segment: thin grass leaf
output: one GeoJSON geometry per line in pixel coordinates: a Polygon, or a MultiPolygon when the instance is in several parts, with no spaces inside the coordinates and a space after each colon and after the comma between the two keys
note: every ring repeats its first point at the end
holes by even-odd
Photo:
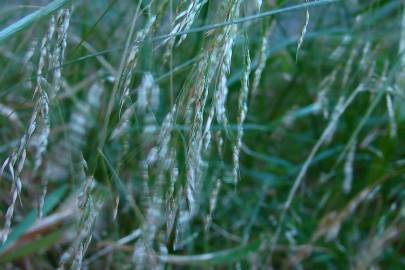
{"type": "Polygon", "coordinates": [[[37,21],[42,19],[46,17],[61,8],[73,0],[56,0],[28,15],[7,27],[0,31],[0,44],[7,40],[14,35],[19,32],[27,28],[37,21]]]}
{"type": "MultiPolygon", "coordinates": [[[[7,241],[2,245],[0,245],[0,253],[15,242],[22,235],[34,224],[36,220],[38,215],[37,213],[37,209],[34,209],[12,230],[8,237],[7,241]]],[[[45,215],[51,211],[58,203],[60,203],[67,190],[67,186],[63,185],[51,193],[46,197],[44,201],[43,214],[45,215]]]]}
{"type": "Polygon", "coordinates": [[[0,263],[3,263],[15,260],[29,255],[35,253],[43,252],[50,248],[62,238],[65,231],[65,229],[60,229],[49,234],[42,237],[36,239],[20,246],[18,248],[0,256],[0,263]]]}
{"type": "Polygon", "coordinates": [[[162,255],[158,257],[161,261],[168,264],[181,265],[197,266],[218,265],[224,265],[233,263],[238,261],[248,256],[252,253],[258,251],[260,247],[264,240],[263,239],[259,239],[248,244],[239,246],[239,247],[229,249],[216,252],[202,254],[196,255],[162,255]]]}
{"type": "MultiPolygon", "coordinates": [[[[298,57],[300,49],[303,43],[305,35],[307,31],[307,29],[309,22],[310,17],[309,10],[307,7],[306,12],[306,17],[304,26],[302,30],[301,37],[300,35],[299,41],[297,46],[296,55],[296,62],[298,61],[298,57]]],[[[305,1],[308,2],[308,0],[305,1]]]]}

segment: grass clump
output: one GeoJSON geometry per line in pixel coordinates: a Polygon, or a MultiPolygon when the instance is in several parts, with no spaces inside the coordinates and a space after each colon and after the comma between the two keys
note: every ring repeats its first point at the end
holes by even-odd
{"type": "Polygon", "coordinates": [[[403,268],[405,151],[401,145],[405,135],[403,101],[405,10],[401,1],[318,0],[314,1],[201,0],[125,1],[54,1],[6,3],[0,21],[0,81],[0,133],[1,177],[0,214],[1,228],[0,263],[7,269],[265,269],[399,269],[403,268]]]}

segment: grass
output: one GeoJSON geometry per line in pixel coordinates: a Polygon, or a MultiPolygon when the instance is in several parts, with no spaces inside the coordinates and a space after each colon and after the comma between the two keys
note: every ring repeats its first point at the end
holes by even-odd
{"type": "Polygon", "coordinates": [[[405,7],[400,0],[358,0],[276,1],[238,0],[216,1],[205,0],[75,1],[20,1],[6,3],[0,19],[0,151],[1,165],[0,220],[1,224],[0,269],[266,269],[271,266],[275,269],[404,269],[404,191],[405,151],[402,145],[405,138],[404,81],[405,7]]]}
{"type": "Polygon", "coordinates": [[[37,21],[45,18],[59,9],[68,4],[72,0],[57,0],[51,2],[47,5],[30,14],[15,22],[0,31],[0,43],[2,43],[17,33],[27,28],[37,21]]]}

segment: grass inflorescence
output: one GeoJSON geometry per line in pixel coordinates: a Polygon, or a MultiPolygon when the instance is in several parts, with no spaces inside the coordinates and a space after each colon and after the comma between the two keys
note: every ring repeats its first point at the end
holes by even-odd
{"type": "Polygon", "coordinates": [[[290,1],[227,0],[223,1],[196,0],[98,1],[51,0],[6,2],[0,13],[0,99],[0,166],[0,238],[0,269],[13,269],[401,269],[404,265],[403,249],[405,222],[404,195],[405,151],[401,144],[404,138],[405,8],[402,1],[314,0],[290,1]]]}

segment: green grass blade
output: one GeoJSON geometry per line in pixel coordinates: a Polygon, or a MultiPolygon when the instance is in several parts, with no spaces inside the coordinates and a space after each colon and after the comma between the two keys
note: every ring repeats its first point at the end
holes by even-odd
{"type": "Polygon", "coordinates": [[[170,264],[183,265],[195,265],[199,266],[204,265],[216,265],[227,264],[235,262],[240,260],[244,258],[253,252],[258,251],[263,241],[262,239],[259,239],[246,245],[242,245],[238,247],[216,252],[202,254],[196,255],[168,255],[160,256],[159,259],[163,262],[170,264]]]}
{"type": "Polygon", "coordinates": [[[35,22],[49,15],[62,7],[72,0],[56,0],[28,15],[0,31],[0,44],[5,41],[11,37],[15,34],[25,29],[30,26],[35,22]]]}
{"type": "Polygon", "coordinates": [[[53,245],[63,236],[64,229],[60,229],[47,235],[43,237],[40,237],[21,246],[5,254],[0,257],[0,263],[8,262],[28,255],[32,253],[43,252],[50,248],[53,245]]]}

